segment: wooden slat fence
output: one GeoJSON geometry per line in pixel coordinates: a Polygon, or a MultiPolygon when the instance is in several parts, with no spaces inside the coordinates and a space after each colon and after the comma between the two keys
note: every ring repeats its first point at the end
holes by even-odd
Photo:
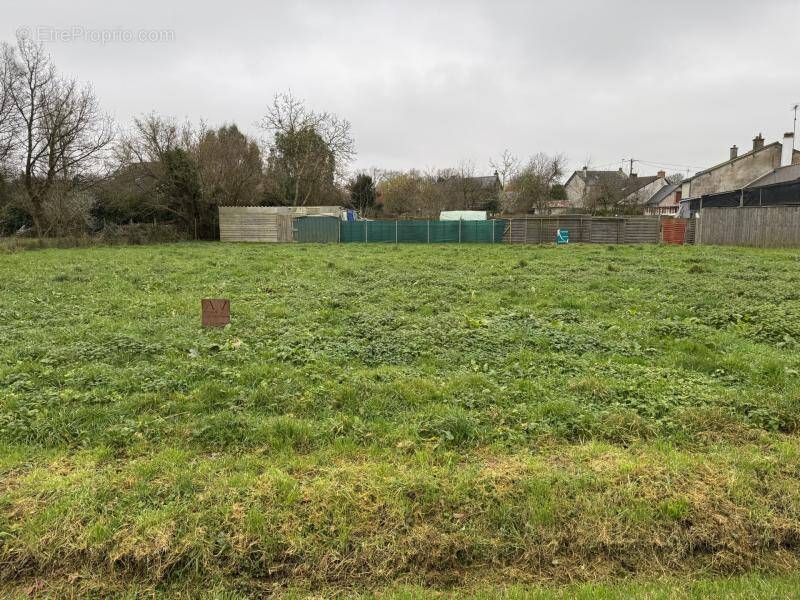
{"type": "Polygon", "coordinates": [[[658,243],[660,239],[660,218],[655,216],[606,217],[566,216],[531,217],[511,219],[505,242],[521,244],[555,243],[557,229],[568,229],[571,243],[592,243],[611,244],[634,243],[658,243]]]}
{"type": "Polygon", "coordinates": [[[624,236],[623,243],[658,243],[660,240],[660,218],[657,216],[635,216],[624,218],[624,236]]]}
{"type": "Polygon", "coordinates": [[[771,248],[786,247],[800,247],[800,206],[773,206],[767,207],[705,208],[701,209],[697,227],[697,243],[708,245],[732,245],[771,248]]]}
{"type": "Polygon", "coordinates": [[[331,216],[339,218],[340,214],[343,209],[339,206],[270,206],[266,207],[255,207],[267,214],[280,214],[291,215],[296,217],[307,216],[331,216]]]}
{"type": "Polygon", "coordinates": [[[685,234],[685,244],[696,244],[697,221],[699,221],[695,218],[687,219],[685,234]]]}
{"type": "Polygon", "coordinates": [[[292,227],[292,214],[278,214],[272,211],[267,207],[219,207],[220,240],[224,242],[293,242],[292,227]]]}

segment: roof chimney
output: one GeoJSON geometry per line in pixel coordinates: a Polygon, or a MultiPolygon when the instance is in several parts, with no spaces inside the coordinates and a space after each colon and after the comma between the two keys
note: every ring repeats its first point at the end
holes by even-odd
{"type": "Polygon", "coordinates": [[[794,132],[788,132],[784,134],[780,166],[787,166],[792,164],[794,153],[794,132]]]}
{"type": "Polygon", "coordinates": [[[659,178],[665,178],[666,176],[666,172],[663,170],[661,170],[657,172],[658,179],[659,178]]]}
{"type": "Polygon", "coordinates": [[[762,149],[764,146],[764,139],[761,133],[759,133],[758,136],[753,139],[753,149],[754,151],[762,149]]]}
{"type": "MultiPolygon", "coordinates": [[[[730,159],[732,160],[737,158],[738,156],[738,147],[735,145],[731,147],[730,152],[730,159]]],[[[755,147],[755,142],[754,144],[754,149],[755,147]]]]}

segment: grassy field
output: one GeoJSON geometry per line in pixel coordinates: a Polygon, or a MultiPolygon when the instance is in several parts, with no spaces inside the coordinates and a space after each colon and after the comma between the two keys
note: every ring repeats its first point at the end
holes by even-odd
{"type": "Polygon", "coordinates": [[[789,597],[798,588],[800,567],[800,253],[727,248],[635,246],[512,247],[508,246],[222,245],[209,243],[0,253],[0,594],[66,596],[162,593],[188,596],[243,597],[271,592],[357,595],[375,592],[386,598],[493,597],[502,589],[507,597],[789,597]],[[222,331],[199,327],[199,300],[204,297],[230,297],[234,322],[222,331]]]}

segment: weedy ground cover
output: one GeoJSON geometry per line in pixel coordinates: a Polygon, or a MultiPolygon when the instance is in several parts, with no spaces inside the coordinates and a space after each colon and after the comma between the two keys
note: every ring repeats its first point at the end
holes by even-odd
{"type": "Polygon", "coordinates": [[[793,587],[800,553],[800,256],[797,252],[705,247],[615,246],[527,247],[500,245],[427,246],[175,244],[161,246],[42,250],[0,256],[0,590],[55,595],[157,592],[243,596],[275,591],[327,589],[350,595],[378,590],[388,597],[446,597],[452,587],[485,598],[505,589],[509,597],[586,594],[695,597],[704,590],[761,590],[764,596],[793,587]],[[200,328],[199,302],[202,297],[230,297],[233,323],[221,331],[200,328]],[[682,583],[641,583],[666,577],[679,577],[682,583]]]}

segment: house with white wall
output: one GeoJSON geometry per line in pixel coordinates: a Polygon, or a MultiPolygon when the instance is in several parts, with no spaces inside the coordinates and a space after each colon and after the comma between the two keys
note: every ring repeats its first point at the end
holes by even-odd
{"type": "Polygon", "coordinates": [[[628,176],[620,169],[616,171],[609,171],[591,170],[585,166],[580,170],[573,172],[564,184],[567,200],[571,207],[581,209],[591,204],[591,202],[600,191],[604,183],[612,179],[622,181],[626,180],[628,176]]]}
{"type": "Polygon", "coordinates": [[[626,194],[623,201],[627,206],[645,206],[650,199],[663,188],[668,185],[665,171],[660,171],[654,176],[650,176],[640,177],[636,175],[629,177],[623,189],[623,193],[626,194]]]}
{"type": "Polygon", "coordinates": [[[627,175],[620,169],[616,171],[594,171],[585,167],[572,174],[564,185],[568,203],[571,207],[580,209],[591,207],[599,194],[610,187],[618,188],[621,198],[621,203],[630,206],[645,206],[648,200],[668,184],[665,171],[659,171],[655,176],[639,176],[635,174],[627,175]],[[615,182],[611,187],[609,182],[615,182]]]}
{"type": "Polygon", "coordinates": [[[681,183],[670,184],[665,185],[646,201],[644,213],[648,215],[676,215],[679,210],[682,195],[681,188],[681,183]]]}

